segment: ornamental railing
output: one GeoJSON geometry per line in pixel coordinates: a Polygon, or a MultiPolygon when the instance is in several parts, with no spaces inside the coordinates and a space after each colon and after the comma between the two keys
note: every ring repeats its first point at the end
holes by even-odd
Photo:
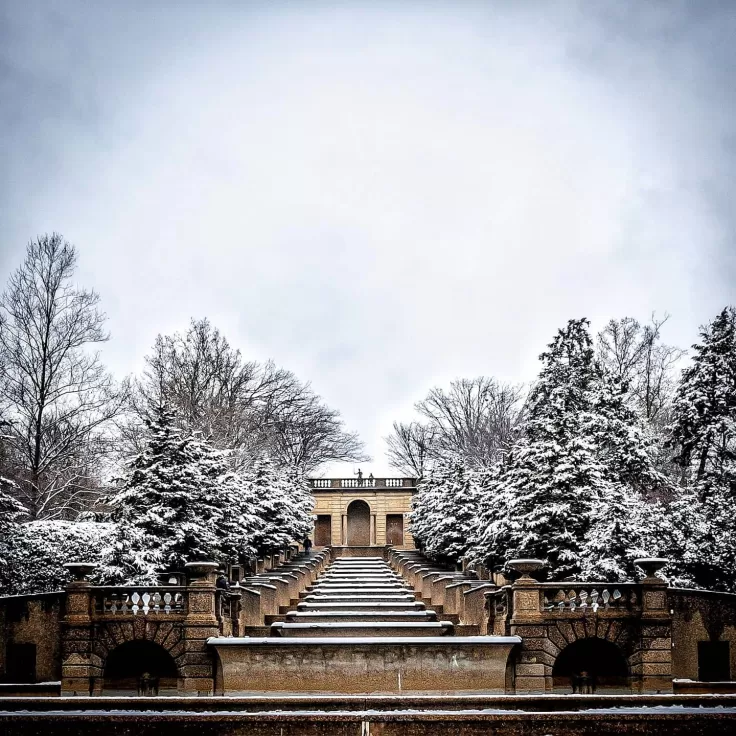
{"type": "Polygon", "coordinates": [[[641,593],[639,585],[635,583],[625,583],[615,584],[602,582],[596,583],[574,583],[542,583],[538,586],[543,590],[543,610],[547,613],[577,613],[610,611],[627,612],[638,612],[641,607],[641,593]]]}
{"type": "Polygon", "coordinates": [[[309,479],[310,486],[315,489],[340,489],[345,488],[349,489],[360,488],[416,488],[416,479],[412,478],[358,478],[354,477],[352,478],[321,478],[309,479]]]}
{"type": "Polygon", "coordinates": [[[127,615],[181,615],[186,614],[186,586],[100,586],[92,588],[95,614],[102,615],[120,616],[127,615]]]}

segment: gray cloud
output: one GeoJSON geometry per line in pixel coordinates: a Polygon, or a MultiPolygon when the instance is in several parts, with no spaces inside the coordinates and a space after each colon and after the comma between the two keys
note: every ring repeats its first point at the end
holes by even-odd
{"type": "Polygon", "coordinates": [[[536,357],[557,327],[573,316],[588,315],[598,325],[610,317],[670,311],[667,339],[688,346],[696,337],[697,326],[736,298],[733,211],[736,6],[717,2],[497,3],[249,3],[92,5],[68,3],[5,4],[0,11],[0,167],[0,276],[15,266],[28,239],[45,230],[60,230],[81,249],[79,280],[101,292],[113,334],[105,356],[119,375],[136,370],[157,332],[184,328],[190,316],[209,316],[250,358],[273,358],[307,380],[368,440],[378,473],[384,470],[382,435],[433,385],[463,374],[528,379],[536,373],[536,357]]]}

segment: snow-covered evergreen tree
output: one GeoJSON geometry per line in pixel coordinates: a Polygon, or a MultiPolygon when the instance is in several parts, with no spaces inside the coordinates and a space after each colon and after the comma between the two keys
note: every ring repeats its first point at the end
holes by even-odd
{"type": "Polygon", "coordinates": [[[221,532],[229,532],[231,525],[225,518],[224,511],[231,503],[229,480],[231,472],[224,453],[215,449],[196,435],[183,433],[176,425],[173,412],[164,406],[158,406],[147,423],[148,435],[145,450],[130,462],[120,488],[110,499],[113,520],[120,525],[121,535],[110,551],[106,574],[111,581],[148,580],[160,569],[181,569],[187,561],[218,559],[222,552],[221,532]]]}
{"type": "Polygon", "coordinates": [[[28,515],[28,512],[24,505],[18,501],[14,493],[16,485],[13,481],[4,477],[0,476],[0,531],[12,529],[23,517],[28,515]]]}
{"type": "Polygon", "coordinates": [[[695,345],[692,363],[683,373],[677,392],[671,429],[671,442],[676,451],[677,460],[682,470],[682,489],[672,508],[674,531],[670,555],[678,561],[677,572],[684,581],[710,588],[736,590],[736,515],[733,510],[736,499],[736,309],[727,306],[710,324],[701,329],[701,342],[695,345]]]}
{"type": "Polygon", "coordinates": [[[486,511],[475,552],[483,550],[488,566],[516,557],[535,557],[548,560],[551,578],[560,579],[594,571],[611,579],[619,579],[632,568],[631,559],[640,553],[648,533],[637,525],[618,526],[616,505],[638,507],[643,503],[639,490],[665,481],[652,464],[646,438],[633,413],[626,408],[621,389],[614,384],[594,356],[587,319],[571,320],[540,357],[544,366],[530,396],[523,437],[506,458],[492,489],[496,498],[494,505],[484,504],[486,511]],[[622,535],[629,535],[626,544],[621,544],[622,535]]]}
{"type": "Polygon", "coordinates": [[[258,521],[258,526],[254,533],[252,543],[258,554],[266,554],[283,550],[290,544],[303,539],[310,531],[312,524],[311,516],[313,505],[313,500],[303,475],[295,470],[285,470],[277,468],[269,457],[261,455],[244,475],[249,494],[254,500],[254,513],[258,521]]]}
{"type": "Polygon", "coordinates": [[[661,544],[656,535],[656,521],[664,511],[658,503],[647,504],[643,502],[638,492],[623,483],[609,483],[599,498],[590,516],[590,526],[582,547],[582,577],[587,580],[600,580],[622,582],[635,579],[637,574],[634,563],[635,559],[652,555],[652,550],[658,550],[661,544]]]}
{"type": "Polygon", "coordinates": [[[496,520],[489,531],[490,554],[495,558],[537,557],[547,559],[554,575],[559,578],[580,574],[582,567],[582,547],[596,500],[603,490],[604,468],[597,458],[593,441],[583,430],[583,415],[590,410],[591,396],[597,379],[592,346],[586,320],[572,320],[558,334],[546,353],[541,354],[543,369],[531,393],[524,439],[513,449],[501,481],[505,516],[496,520]]]}
{"type": "Polygon", "coordinates": [[[467,551],[478,513],[478,496],[475,471],[467,467],[459,456],[440,460],[426,483],[422,482],[417,495],[422,494],[414,507],[417,511],[416,517],[412,515],[411,528],[413,536],[419,534],[423,551],[431,558],[447,564],[455,564],[464,556],[467,551]]]}
{"type": "Polygon", "coordinates": [[[736,482],[736,309],[728,306],[708,325],[701,330],[702,342],[693,346],[694,353],[691,364],[683,373],[675,401],[675,416],[672,428],[672,441],[678,450],[677,460],[683,469],[686,486],[696,486],[701,499],[707,497],[715,486],[732,488],[736,482]]]}
{"type": "Polygon", "coordinates": [[[63,566],[67,562],[80,561],[98,563],[102,560],[104,549],[110,545],[117,532],[116,524],[109,523],[56,521],[33,521],[17,525],[7,543],[5,553],[6,565],[0,565],[0,580],[3,594],[15,594],[34,593],[61,590],[72,577],[63,566]]]}
{"type": "Polygon", "coordinates": [[[449,469],[447,463],[437,462],[429,473],[419,481],[417,490],[412,499],[412,510],[410,516],[410,530],[417,548],[425,552],[430,548],[434,548],[433,533],[439,521],[441,502],[441,497],[443,490],[449,483],[449,469]]]}
{"type": "Polygon", "coordinates": [[[27,509],[11,494],[15,489],[15,483],[11,480],[0,476],[0,579],[6,579],[9,553],[9,546],[17,533],[20,521],[27,515],[27,509]]]}

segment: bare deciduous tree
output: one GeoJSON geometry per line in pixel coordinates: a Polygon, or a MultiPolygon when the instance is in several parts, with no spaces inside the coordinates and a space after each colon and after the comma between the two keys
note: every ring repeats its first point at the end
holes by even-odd
{"type": "Polygon", "coordinates": [[[0,299],[0,404],[7,424],[4,433],[14,465],[12,469],[21,500],[33,518],[53,518],[75,516],[98,491],[101,461],[109,447],[106,429],[121,409],[123,399],[97,353],[87,349],[109,338],[104,329],[105,315],[98,310],[99,297],[95,292],[77,288],[70,283],[76,267],[76,249],[57,234],[41,236],[28,245],[25,261],[10,277],[6,290],[0,299]]]}
{"type": "Polygon", "coordinates": [[[146,357],[146,368],[132,393],[131,414],[120,427],[130,449],[137,449],[141,423],[151,407],[164,403],[176,408],[179,421],[191,429],[200,431],[222,449],[235,449],[235,461],[248,463],[265,450],[281,461],[311,472],[322,463],[334,461],[360,461],[365,459],[362,443],[355,434],[346,432],[338,411],[328,408],[308,385],[301,382],[289,371],[277,367],[270,361],[264,364],[243,360],[240,351],[233,348],[219,330],[204,320],[193,320],[186,333],[157,337],[152,354],[146,357]]]}
{"type": "Polygon", "coordinates": [[[434,427],[414,421],[409,423],[393,422],[393,434],[385,438],[387,445],[386,453],[390,465],[396,468],[401,472],[419,479],[424,477],[435,451],[435,437],[436,431],[434,427]]]}
{"type": "Polygon", "coordinates": [[[474,379],[458,379],[451,382],[449,390],[434,387],[425,398],[415,404],[415,409],[424,419],[421,430],[415,426],[394,424],[394,435],[386,439],[389,446],[389,458],[391,462],[398,461],[398,467],[407,467],[406,462],[410,459],[409,466],[422,455],[422,470],[433,460],[453,454],[461,454],[470,466],[488,467],[514,442],[523,411],[524,390],[521,386],[503,383],[492,378],[482,376],[474,379]]]}
{"type": "Polygon", "coordinates": [[[661,428],[670,420],[670,409],[677,382],[676,365],[685,354],[685,350],[661,343],[661,328],[669,318],[669,314],[658,320],[654,314],[650,324],[643,325],[631,317],[610,321],[598,336],[598,357],[611,373],[626,386],[638,412],[656,428],[661,428]]]}

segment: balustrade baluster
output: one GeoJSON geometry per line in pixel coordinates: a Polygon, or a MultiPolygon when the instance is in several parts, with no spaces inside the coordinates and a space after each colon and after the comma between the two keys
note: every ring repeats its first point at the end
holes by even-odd
{"type": "Polygon", "coordinates": [[[599,609],[599,595],[597,590],[593,589],[590,593],[592,610],[595,612],[599,609]]]}

